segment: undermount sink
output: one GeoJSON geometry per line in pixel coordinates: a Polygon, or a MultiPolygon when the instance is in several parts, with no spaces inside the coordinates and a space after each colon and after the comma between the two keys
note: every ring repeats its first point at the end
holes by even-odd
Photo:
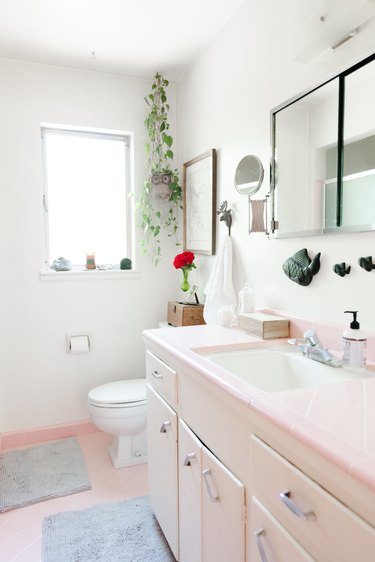
{"type": "Polygon", "coordinates": [[[201,353],[202,356],[244,381],[266,392],[277,392],[300,388],[306,388],[350,380],[362,379],[373,375],[367,371],[359,373],[354,373],[347,371],[340,367],[332,367],[305,357],[296,349],[288,345],[258,349],[241,350],[210,353],[201,353]]]}

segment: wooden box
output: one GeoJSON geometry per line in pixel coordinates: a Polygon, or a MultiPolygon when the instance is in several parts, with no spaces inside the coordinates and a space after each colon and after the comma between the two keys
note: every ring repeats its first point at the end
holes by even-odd
{"type": "Polygon", "coordinates": [[[238,327],[243,329],[253,335],[263,339],[272,339],[289,337],[289,320],[278,316],[259,312],[255,312],[253,313],[247,313],[239,314],[238,319],[238,327]]]}
{"type": "Polygon", "coordinates": [[[196,325],[200,325],[205,324],[203,317],[203,312],[204,304],[186,304],[175,301],[169,301],[168,304],[168,311],[167,320],[169,325],[177,327],[184,326],[196,325]]]}

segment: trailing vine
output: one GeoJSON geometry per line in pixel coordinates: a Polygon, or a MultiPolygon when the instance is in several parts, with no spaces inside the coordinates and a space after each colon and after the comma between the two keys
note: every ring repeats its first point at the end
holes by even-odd
{"type": "Polygon", "coordinates": [[[182,209],[182,192],[177,169],[173,169],[174,154],[172,149],[173,139],[169,131],[170,127],[168,120],[169,105],[166,92],[169,82],[159,71],[155,76],[152,86],[152,90],[145,98],[147,115],[144,122],[147,135],[145,146],[147,171],[145,176],[143,190],[140,195],[137,204],[141,214],[140,227],[143,231],[144,237],[141,241],[141,250],[152,258],[152,262],[156,267],[162,256],[160,235],[163,230],[169,236],[177,236],[179,210],[182,209]],[[169,188],[168,195],[164,201],[155,199],[153,181],[158,181],[159,174],[163,174],[163,182],[168,175],[166,182],[169,188]]]}

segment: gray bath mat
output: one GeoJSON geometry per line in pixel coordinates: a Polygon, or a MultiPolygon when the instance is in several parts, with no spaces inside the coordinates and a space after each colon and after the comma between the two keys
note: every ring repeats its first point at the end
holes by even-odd
{"type": "Polygon", "coordinates": [[[99,504],[81,511],[70,511],[59,513],[46,517],[43,521],[42,550],[42,562],[175,562],[174,558],[155,518],[146,496],[135,498],[118,502],[99,504]]]}
{"type": "Polygon", "coordinates": [[[85,464],[78,441],[74,438],[62,440],[34,446],[26,449],[16,450],[0,454],[0,512],[6,511],[42,501],[87,490],[91,488],[88,478],[85,464]]]}

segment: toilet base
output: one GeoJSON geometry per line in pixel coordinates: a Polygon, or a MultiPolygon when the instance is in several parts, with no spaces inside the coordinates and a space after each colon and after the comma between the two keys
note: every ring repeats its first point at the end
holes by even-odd
{"type": "Polygon", "coordinates": [[[114,436],[111,444],[108,448],[109,455],[111,459],[114,468],[122,468],[130,466],[142,464],[147,462],[147,446],[146,429],[143,432],[133,437],[125,435],[121,436],[114,436]]]}

